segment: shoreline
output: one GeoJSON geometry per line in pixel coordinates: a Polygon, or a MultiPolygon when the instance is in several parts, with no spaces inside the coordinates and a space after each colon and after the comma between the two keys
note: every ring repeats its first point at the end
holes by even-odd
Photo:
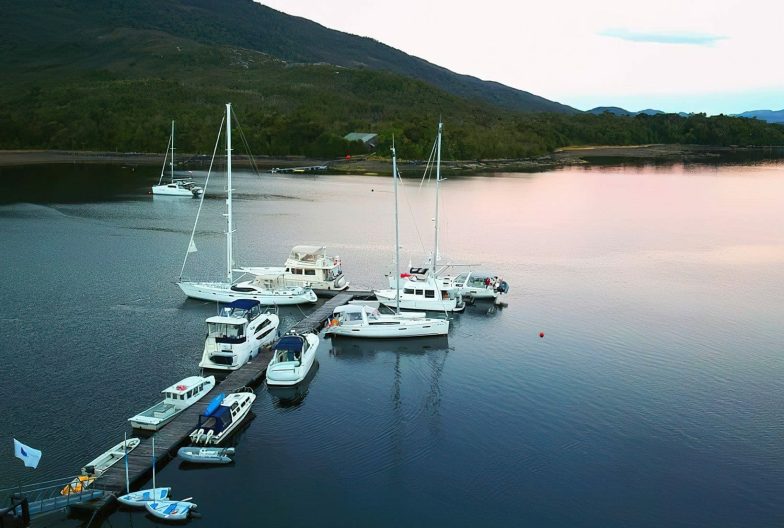
{"type": "MultiPolygon", "coordinates": [[[[750,156],[777,159],[784,158],[784,146],[762,147],[723,147],[691,145],[651,144],[628,146],[571,146],[558,149],[552,153],[533,158],[442,161],[442,172],[455,174],[497,172],[537,172],[578,165],[616,165],[628,163],[687,162],[719,162],[726,158],[750,156]]],[[[58,150],[0,150],[0,167],[7,167],[69,163],[80,164],[111,164],[141,166],[153,166],[162,165],[164,153],[110,152],[58,150]]],[[[326,166],[329,173],[374,175],[389,173],[389,160],[375,157],[356,157],[349,160],[341,159],[328,160],[308,158],[302,156],[280,157],[256,156],[254,160],[259,168],[269,170],[274,168],[290,170],[299,167],[326,166]]],[[[209,164],[209,155],[183,154],[177,165],[182,169],[203,167],[209,164]]],[[[402,174],[420,173],[426,162],[420,160],[399,160],[399,169],[402,174]]],[[[235,155],[234,165],[250,167],[251,163],[247,156],[235,155]]],[[[314,171],[297,171],[309,173],[314,171]]]]}

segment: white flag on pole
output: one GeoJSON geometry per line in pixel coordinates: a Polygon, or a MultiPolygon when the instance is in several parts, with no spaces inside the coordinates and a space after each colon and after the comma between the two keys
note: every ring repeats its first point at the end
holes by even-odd
{"type": "Polygon", "coordinates": [[[193,239],[191,239],[189,245],[187,252],[190,253],[198,252],[197,251],[197,249],[193,239]]]}
{"type": "Polygon", "coordinates": [[[26,467],[37,468],[42,454],[41,450],[34,449],[14,439],[14,444],[15,456],[23,461],[26,467]]]}

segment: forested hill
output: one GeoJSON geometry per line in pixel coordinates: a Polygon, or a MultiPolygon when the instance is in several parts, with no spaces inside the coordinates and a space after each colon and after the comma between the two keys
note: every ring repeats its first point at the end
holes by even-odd
{"type": "Polygon", "coordinates": [[[303,19],[285,15],[247,0],[5,0],[0,26],[0,65],[4,79],[0,86],[0,148],[59,148],[63,149],[161,152],[166,146],[170,120],[177,120],[179,149],[191,152],[210,152],[225,101],[232,101],[255,154],[301,154],[318,157],[340,157],[348,147],[341,137],[352,131],[380,133],[382,152],[394,133],[402,157],[423,158],[429,150],[439,115],[445,120],[445,157],[460,159],[522,157],[541,154],[569,144],[683,143],[757,145],[784,144],[784,127],[752,120],[696,115],[686,118],[670,115],[623,117],[564,112],[528,113],[521,110],[571,110],[523,92],[455,74],[374,41],[332,31],[303,19]],[[518,99],[518,111],[507,96],[513,92],[518,99]]]}

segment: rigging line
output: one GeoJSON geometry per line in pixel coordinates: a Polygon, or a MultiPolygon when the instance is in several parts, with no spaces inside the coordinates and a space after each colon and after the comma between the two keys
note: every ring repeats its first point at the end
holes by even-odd
{"type": "Polygon", "coordinates": [[[162,167],[158,185],[160,186],[162,183],[162,179],[164,175],[166,164],[167,158],[168,160],[169,149],[172,139],[171,134],[169,140],[170,141],[168,141],[163,162],[163,166],[162,167]]]}
{"type": "Polygon", "coordinates": [[[437,146],[437,137],[431,149],[431,152],[428,158],[425,169],[419,187],[420,190],[426,178],[429,182],[432,175],[433,169],[432,163],[435,157],[437,146]]]}
{"type": "Polygon", "coordinates": [[[412,218],[414,227],[418,237],[422,251],[424,252],[425,248],[424,243],[415,218],[412,207],[407,195],[404,190],[403,178],[400,176],[400,172],[398,170],[398,180],[400,184],[401,193],[403,196],[412,218]]]}
{"type": "Polygon", "coordinates": [[[259,170],[254,157],[252,153],[248,142],[243,130],[235,113],[233,113],[232,116],[237,126],[243,144],[247,151],[252,168],[257,176],[260,176],[259,170]]]}
{"type": "MultiPolygon", "coordinates": [[[[203,189],[200,200],[199,207],[197,211],[196,221],[194,223],[188,246],[188,251],[192,247],[196,229],[207,191],[207,187],[217,152],[218,144],[219,146],[222,131],[225,120],[225,115],[221,121],[221,122],[212,157],[203,189]]],[[[187,250],[186,253],[181,270],[179,278],[179,281],[181,281],[187,261],[189,253],[187,250]]]]}

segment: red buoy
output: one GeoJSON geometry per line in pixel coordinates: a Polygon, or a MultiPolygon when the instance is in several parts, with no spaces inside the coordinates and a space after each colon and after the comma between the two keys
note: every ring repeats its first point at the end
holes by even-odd
{"type": "Polygon", "coordinates": [[[543,338],[544,336],[544,332],[540,332],[539,335],[540,338],[543,338]]]}

